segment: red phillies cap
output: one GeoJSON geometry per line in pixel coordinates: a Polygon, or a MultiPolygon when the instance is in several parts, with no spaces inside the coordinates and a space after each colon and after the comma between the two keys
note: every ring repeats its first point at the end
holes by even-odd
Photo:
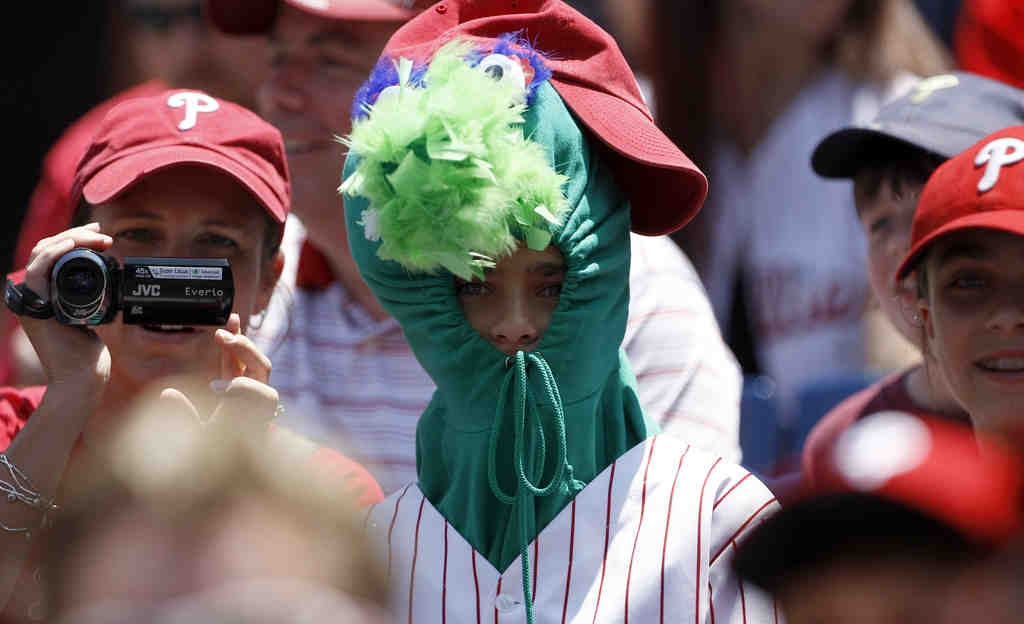
{"type": "Polygon", "coordinates": [[[415,15],[417,4],[421,8],[427,4],[426,0],[206,0],[206,12],[213,24],[220,30],[228,34],[240,35],[264,33],[271,30],[282,2],[303,11],[326,19],[360,21],[405,22],[415,15]]]}
{"type": "Polygon", "coordinates": [[[859,492],[892,500],[932,517],[952,527],[973,541],[984,543],[1001,543],[1018,533],[1022,527],[1021,507],[1022,465],[1019,457],[998,441],[978,437],[970,428],[952,422],[921,418],[902,412],[889,411],[874,414],[854,424],[838,438],[832,450],[831,475],[823,487],[824,491],[859,492]]]}
{"type": "Polygon", "coordinates": [[[926,247],[938,237],[951,232],[968,228],[988,228],[1024,235],[1024,164],[1020,164],[1024,159],[1024,126],[1014,126],[989,135],[970,148],[941,165],[931,176],[923,189],[914,217],[911,235],[911,248],[897,272],[896,279],[901,280],[914,270],[926,247]]]}
{"type": "Polygon", "coordinates": [[[553,73],[550,82],[578,119],[610,149],[606,160],[631,203],[633,231],[650,236],[669,233],[684,225],[696,214],[707,195],[707,178],[681,150],[657,128],[643,99],[636,80],[612,36],[561,0],[443,0],[403,25],[390,39],[384,53],[393,58],[405,57],[424,63],[444,44],[457,37],[492,46],[502,34],[516,32],[538,50],[550,55],[546,63],[553,73]]]}
{"type": "Polygon", "coordinates": [[[197,164],[212,167],[231,176],[251,193],[276,221],[283,223],[290,209],[290,185],[282,139],[279,131],[254,113],[233,103],[197,91],[173,90],[153,96],[129,99],[112,108],[103,119],[77,168],[70,198],[72,206],[77,206],[82,198],[92,204],[99,204],[116,198],[136,182],[157,171],[180,164],[197,164]]]}

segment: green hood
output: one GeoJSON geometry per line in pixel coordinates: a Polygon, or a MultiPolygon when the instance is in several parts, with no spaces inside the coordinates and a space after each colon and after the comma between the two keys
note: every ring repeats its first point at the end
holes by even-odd
{"type": "MultiPolygon", "coordinates": [[[[379,243],[368,239],[359,220],[369,205],[363,197],[345,197],[345,208],[350,248],[363,277],[387,312],[397,318],[416,357],[438,387],[417,426],[417,462],[420,489],[456,530],[501,571],[521,552],[523,533],[530,540],[568,504],[580,486],[590,481],[614,460],[656,430],[645,420],[637,396],[635,379],[621,346],[627,319],[630,221],[627,201],[551,84],[541,83],[525,116],[524,134],[545,147],[556,170],[569,178],[565,190],[569,209],[553,232],[552,242],[566,258],[566,272],[560,299],[550,325],[535,352],[548,363],[563,404],[567,462],[572,468],[549,494],[508,504],[498,499],[488,479],[489,448],[493,429],[498,428],[494,452],[496,484],[506,493],[515,494],[519,483],[516,470],[514,400],[501,401],[502,385],[508,378],[514,391],[516,371],[507,358],[471,327],[462,312],[452,275],[444,270],[434,275],[410,272],[395,262],[378,258],[379,243]]],[[[556,472],[557,410],[548,397],[542,370],[528,360],[526,376],[542,432],[527,424],[522,441],[526,474],[533,483],[548,483],[556,472]]],[[[347,159],[343,181],[355,170],[357,154],[347,159]]]]}

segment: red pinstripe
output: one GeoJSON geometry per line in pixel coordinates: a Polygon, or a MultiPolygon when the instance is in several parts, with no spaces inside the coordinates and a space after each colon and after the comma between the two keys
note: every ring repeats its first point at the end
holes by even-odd
{"type": "Polygon", "coordinates": [[[603,587],[604,580],[605,576],[610,532],[610,515],[612,499],[612,489],[616,465],[617,462],[612,462],[608,490],[608,495],[606,517],[606,527],[604,549],[604,554],[601,571],[601,576],[592,624],[596,623],[603,587]]]}
{"type": "Polygon", "coordinates": [[[709,566],[713,565],[718,558],[746,527],[749,523],[755,519],[763,510],[776,501],[776,498],[773,497],[756,510],[734,533],[725,544],[710,560],[709,566]]]}
{"type": "Polygon", "coordinates": [[[573,559],[574,539],[575,514],[576,506],[576,499],[574,498],[571,504],[571,514],[570,537],[565,593],[563,604],[562,624],[565,624],[567,612],[567,605],[570,589],[573,559]]]}
{"type": "Polygon", "coordinates": [[[535,538],[534,545],[533,568],[533,575],[531,595],[535,601],[536,595],[537,579],[539,564],[539,533],[535,538]]]}
{"type": "Polygon", "coordinates": [[[395,507],[388,532],[388,543],[387,566],[387,579],[390,581],[392,554],[392,533],[398,514],[400,504],[412,484],[408,484],[405,488],[400,496],[396,499],[395,507]]]}
{"type": "MultiPolygon", "coordinates": [[[[713,602],[713,593],[711,585],[709,581],[708,585],[709,599],[709,609],[711,621],[711,624],[715,624],[715,618],[713,602]]],[[[699,613],[698,618],[699,620],[699,613]]]]}
{"type": "Polygon", "coordinates": [[[481,620],[480,601],[479,585],[475,560],[476,552],[470,546],[473,573],[476,595],[476,608],[477,624],[480,624],[481,620]]]}
{"type": "Polygon", "coordinates": [[[684,459],[690,448],[689,444],[681,455],[677,467],[669,497],[664,539],[661,564],[660,595],[660,622],[664,623],[665,573],[664,575],[667,547],[667,543],[675,488],[684,459]]]}
{"type": "Polygon", "coordinates": [[[444,549],[443,564],[442,587],[442,601],[441,606],[442,624],[446,623],[446,608],[447,572],[448,550],[448,523],[446,519],[444,522],[444,549]]]}
{"type": "MultiPolygon", "coordinates": [[[[701,560],[702,546],[701,542],[702,538],[702,512],[705,489],[711,474],[721,461],[719,456],[709,470],[702,485],[698,508],[697,529],[696,577],[695,592],[696,607],[695,608],[695,621],[699,624],[699,603],[701,560]]],[[[712,608],[712,624],[714,621],[712,608]]],[[[709,604],[711,598],[709,592],[709,604]]]]}
{"type": "Polygon", "coordinates": [[[422,513],[425,501],[425,495],[421,500],[418,513],[414,541],[414,549],[410,572],[410,578],[409,597],[408,602],[409,606],[408,613],[408,623],[412,624],[415,573],[418,554],[418,542],[422,513]]]}
{"type": "MultiPolygon", "coordinates": [[[[499,620],[499,613],[496,604],[494,610],[494,624],[498,624],[499,620]]],[[[496,588],[496,597],[500,594],[502,579],[500,576],[496,588]]]]}
{"type": "Polygon", "coordinates": [[[730,494],[741,484],[748,478],[752,475],[748,473],[738,481],[728,490],[715,502],[713,506],[713,510],[717,508],[722,501],[730,494]]]}
{"type": "Polygon", "coordinates": [[[630,562],[628,567],[625,594],[624,607],[624,624],[628,624],[629,618],[629,595],[632,569],[639,537],[641,531],[645,511],[646,493],[646,485],[650,464],[652,460],[656,442],[657,436],[651,437],[651,442],[643,477],[641,497],[641,508],[637,528],[634,539],[630,562]]]}
{"type": "MultiPolygon", "coordinates": [[[[737,581],[739,585],[739,590],[741,601],[743,620],[744,624],[746,624],[746,614],[745,593],[743,587],[743,582],[740,578],[737,581]]],[[[737,546],[734,540],[732,543],[734,550],[737,546]]]]}

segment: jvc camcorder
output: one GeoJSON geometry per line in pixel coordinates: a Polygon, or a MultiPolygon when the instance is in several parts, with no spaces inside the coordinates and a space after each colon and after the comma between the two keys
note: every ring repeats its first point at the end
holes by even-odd
{"type": "Polygon", "coordinates": [[[62,256],[52,268],[50,291],[54,316],[58,322],[68,325],[94,325],[111,322],[119,310],[123,310],[123,322],[127,324],[170,325],[225,325],[232,310],[234,291],[232,272],[227,259],[163,258],[129,257],[124,259],[124,267],[119,267],[117,260],[85,248],[76,248],[62,256]]]}

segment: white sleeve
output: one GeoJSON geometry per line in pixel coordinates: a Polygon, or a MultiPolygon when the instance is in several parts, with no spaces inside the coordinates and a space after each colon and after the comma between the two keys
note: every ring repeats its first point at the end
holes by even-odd
{"type": "Polygon", "coordinates": [[[632,235],[629,318],[623,345],[636,375],[640,400],[645,412],[662,427],[663,432],[735,463],[740,461],[739,430],[739,409],[742,380],[740,367],[723,340],[705,290],[691,263],[673,242],[665,237],[647,237],[632,235]]]}
{"type": "Polygon", "coordinates": [[[737,465],[725,465],[721,468],[726,472],[726,478],[719,480],[712,517],[709,563],[709,581],[708,592],[710,604],[708,623],[759,624],[778,624],[782,619],[774,599],[752,584],[741,582],[733,568],[733,561],[737,547],[752,530],[778,510],[779,505],[775,498],[757,478],[737,465]]]}

